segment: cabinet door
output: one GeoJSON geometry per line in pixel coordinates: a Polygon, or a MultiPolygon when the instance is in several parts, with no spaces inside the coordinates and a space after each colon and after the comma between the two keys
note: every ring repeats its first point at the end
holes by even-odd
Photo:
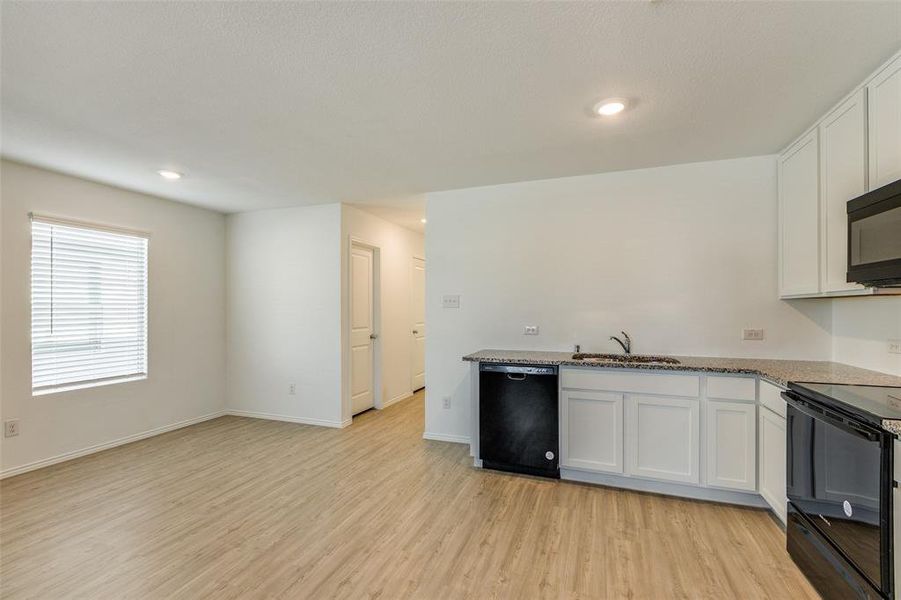
{"type": "Polygon", "coordinates": [[[873,189],[901,178],[901,57],[898,57],[871,80],[867,87],[869,144],[869,188],[873,189]]]}
{"type": "Polygon", "coordinates": [[[627,461],[631,475],[669,481],[699,484],[699,399],[641,396],[628,396],[627,405],[628,409],[626,422],[627,440],[627,461]]]}
{"type": "Polygon", "coordinates": [[[561,466],[599,472],[623,473],[623,394],[603,392],[564,391],[562,395],[562,421],[563,425],[561,466]]]}
{"type": "Polygon", "coordinates": [[[789,149],[779,160],[780,242],[780,292],[782,296],[819,294],[819,183],[818,130],[814,130],[789,149]]]}
{"type": "Polygon", "coordinates": [[[846,282],[848,244],[847,233],[847,201],[866,192],[866,119],[865,90],[861,89],[822,121],[819,128],[820,144],[821,203],[822,219],[822,285],[824,293],[860,289],[864,286],[846,282]]]}
{"type": "Polygon", "coordinates": [[[786,419],[766,408],[761,407],[758,418],[759,430],[760,494],[781,520],[785,523],[787,506],[786,487],[786,419]]]}
{"type": "Polygon", "coordinates": [[[707,484],[711,486],[741,490],[756,491],[757,454],[756,447],[756,405],[752,403],[708,400],[705,413],[707,449],[707,484]]]}

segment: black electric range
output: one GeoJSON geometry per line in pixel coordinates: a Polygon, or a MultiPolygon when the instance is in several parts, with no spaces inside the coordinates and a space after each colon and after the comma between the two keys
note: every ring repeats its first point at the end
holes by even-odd
{"type": "Polygon", "coordinates": [[[901,420],[901,388],[791,382],[783,396],[787,403],[786,423],[787,463],[786,479],[788,503],[787,543],[789,554],[824,598],[894,598],[893,539],[893,501],[894,477],[893,446],[896,436],[886,425],[887,421],[901,420]]]}

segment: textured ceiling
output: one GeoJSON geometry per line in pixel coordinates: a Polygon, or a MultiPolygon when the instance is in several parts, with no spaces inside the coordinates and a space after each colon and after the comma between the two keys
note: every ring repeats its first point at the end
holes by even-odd
{"type": "Polygon", "coordinates": [[[369,3],[18,2],[2,1],[2,151],[7,157],[227,212],[338,201],[379,204],[397,220],[416,220],[422,194],[429,191],[776,152],[901,46],[901,2],[817,2],[369,3]],[[598,98],[629,96],[635,108],[613,120],[591,118],[587,110],[598,98]],[[172,184],[154,174],[163,167],[185,172],[186,178],[172,184]]]}

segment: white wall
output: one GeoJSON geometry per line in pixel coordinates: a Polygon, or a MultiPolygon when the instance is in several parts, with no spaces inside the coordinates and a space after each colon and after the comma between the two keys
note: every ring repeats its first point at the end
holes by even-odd
{"type": "Polygon", "coordinates": [[[901,339],[901,297],[873,297],[836,299],[832,301],[833,319],[832,331],[833,335],[833,360],[839,362],[901,376],[901,355],[887,353],[888,339],[901,339]]]}
{"type": "MultiPolygon", "coordinates": [[[[376,369],[381,371],[381,377],[377,376],[378,396],[377,407],[387,406],[411,394],[413,342],[411,308],[411,269],[413,257],[425,258],[424,236],[347,205],[343,207],[342,260],[342,338],[348,345],[348,253],[351,239],[378,248],[379,261],[381,322],[377,325],[376,356],[376,369]]],[[[349,380],[345,379],[344,418],[350,418],[349,380]]],[[[349,378],[349,358],[346,351],[343,356],[346,376],[349,378]]]]}
{"type": "Polygon", "coordinates": [[[469,370],[459,357],[482,348],[569,350],[578,342],[587,351],[620,351],[607,337],[624,329],[633,336],[635,353],[819,359],[831,359],[831,304],[820,301],[781,302],[777,297],[777,198],[775,157],[767,156],[441,192],[428,195],[427,350],[426,435],[452,439],[469,437],[469,370]],[[742,342],[742,327],[766,328],[765,342],[742,342]],[[461,309],[441,309],[443,294],[461,294],[461,309]],[[524,325],[540,326],[540,336],[523,336],[524,325]],[[452,396],[451,409],[441,408],[444,396],[452,396]]]}
{"type": "Polygon", "coordinates": [[[331,426],[341,426],[341,374],[340,259],[341,206],[336,204],[235,214],[228,217],[228,409],[243,414],[331,426]],[[288,395],[289,383],[296,383],[296,395],[288,395]]]}
{"type": "Polygon", "coordinates": [[[4,474],[153,430],[221,413],[225,394],[225,223],[224,215],[3,160],[0,164],[2,215],[2,334],[0,341],[2,364],[2,417],[20,419],[21,435],[2,439],[2,469],[4,474]],[[30,353],[30,216],[31,211],[149,231],[149,374],[146,380],[32,397],[30,353]]]}

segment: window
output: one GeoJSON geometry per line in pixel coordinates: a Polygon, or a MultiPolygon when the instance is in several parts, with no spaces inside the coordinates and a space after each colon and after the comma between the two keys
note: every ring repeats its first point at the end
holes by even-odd
{"type": "Polygon", "coordinates": [[[148,240],[146,236],[45,218],[32,215],[31,295],[32,307],[32,387],[34,395],[147,377],[147,264],[148,240]]]}

